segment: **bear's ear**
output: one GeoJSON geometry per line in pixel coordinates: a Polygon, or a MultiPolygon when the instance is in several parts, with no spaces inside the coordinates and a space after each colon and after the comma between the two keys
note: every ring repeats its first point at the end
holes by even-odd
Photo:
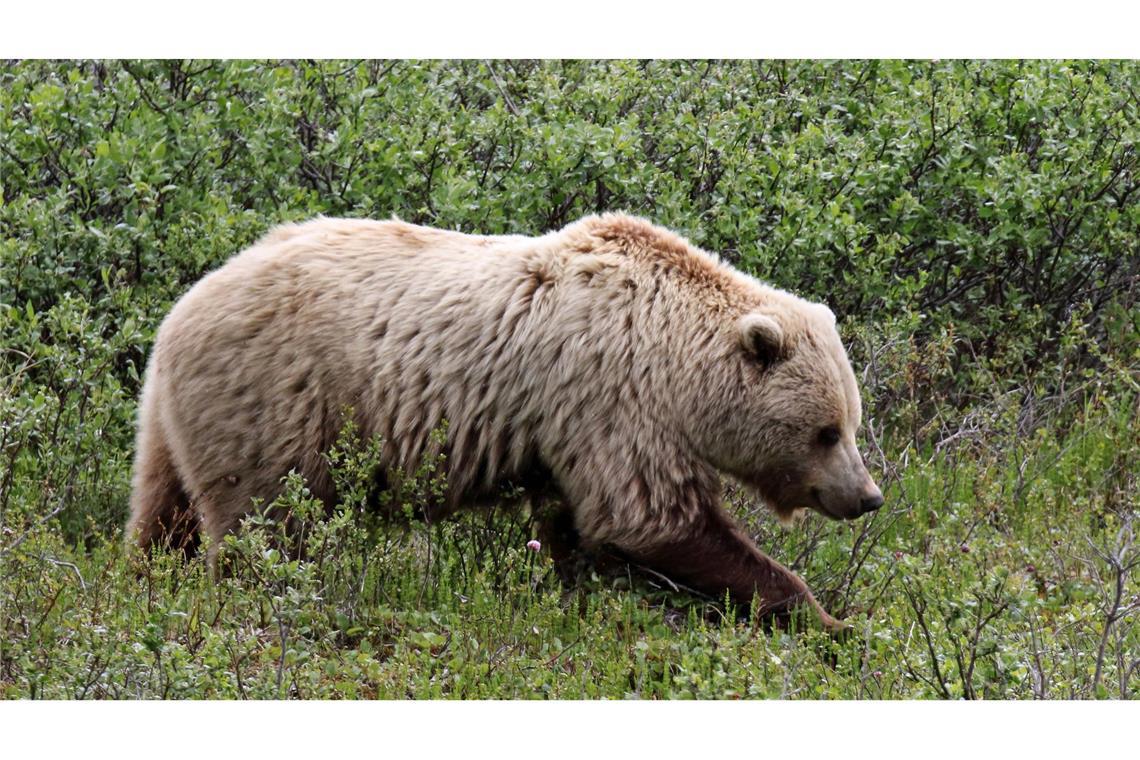
{"type": "Polygon", "coordinates": [[[764,365],[770,365],[786,357],[786,342],[784,332],[780,325],[773,317],[759,313],[750,313],[740,318],[737,324],[738,336],[741,346],[764,365]]]}

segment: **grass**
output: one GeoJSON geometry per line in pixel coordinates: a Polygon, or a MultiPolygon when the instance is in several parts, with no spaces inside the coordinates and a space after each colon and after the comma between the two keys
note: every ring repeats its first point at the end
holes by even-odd
{"type": "Polygon", "coordinates": [[[350,501],[330,518],[321,518],[299,479],[293,479],[277,507],[289,509],[310,527],[300,541],[304,560],[288,555],[272,521],[253,517],[229,543],[230,573],[212,580],[203,562],[162,554],[149,563],[127,557],[113,528],[90,546],[69,544],[51,519],[14,538],[7,530],[3,559],[4,638],[0,690],[15,698],[989,698],[1134,697],[1140,657],[1133,508],[1136,491],[1135,398],[1092,399],[1070,427],[1037,429],[1031,436],[988,437],[925,456],[908,449],[886,473],[888,507],[861,523],[837,524],[813,517],[789,530],[780,527],[742,493],[730,491],[726,501],[766,549],[804,574],[829,609],[846,616],[854,629],[841,641],[814,630],[787,631],[751,624],[715,602],[672,591],[632,570],[586,571],[566,585],[545,553],[526,550],[534,528],[523,512],[470,513],[441,524],[375,518],[350,501]]]}

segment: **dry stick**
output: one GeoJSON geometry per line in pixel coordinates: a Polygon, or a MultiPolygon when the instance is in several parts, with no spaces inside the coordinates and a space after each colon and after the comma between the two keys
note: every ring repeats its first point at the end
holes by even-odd
{"type": "Polygon", "coordinates": [[[893,565],[885,580],[880,583],[878,592],[871,599],[866,608],[868,622],[870,622],[871,615],[875,609],[877,609],[879,603],[892,583],[899,575],[897,567],[893,565]]]}
{"type": "Polygon", "coordinates": [[[864,631],[864,646],[861,654],[860,671],[860,678],[858,682],[858,691],[855,699],[862,699],[866,690],[865,687],[867,680],[873,676],[868,665],[871,652],[872,624],[870,616],[865,620],[864,631]]]}
{"type": "Polygon", "coordinates": [[[83,592],[87,592],[87,587],[83,577],[77,565],[70,562],[63,561],[46,555],[40,555],[40,559],[41,559],[54,565],[69,568],[74,571],[79,580],[80,586],[83,592]]]}
{"type": "Polygon", "coordinates": [[[925,616],[926,604],[924,600],[921,605],[913,593],[904,585],[903,590],[916,616],[919,627],[923,634],[931,661],[931,666],[939,689],[945,699],[953,699],[945,684],[938,661],[932,637],[926,622],[925,616]]]}
{"type": "Polygon", "coordinates": [[[444,655],[450,646],[453,638],[453,634],[451,630],[448,630],[446,639],[443,645],[437,653],[433,652],[430,647],[428,651],[430,656],[435,659],[438,659],[444,655]]]}
{"type": "Polygon", "coordinates": [[[1091,692],[1095,696],[1103,674],[1103,666],[1109,636],[1113,627],[1134,605],[1129,605],[1122,610],[1121,604],[1127,580],[1132,569],[1140,563],[1140,557],[1126,564],[1124,559],[1132,545],[1133,538],[1130,518],[1117,534],[1118,546],[1116,553],[1103,552],[1089,540],[1090,547],[1114,570],[1115,580],[1112,604],[1106,608],[1106,616],[1099,645],[1091,692]]]}
{"type": "Polygon", "coordinates": [[[973,634],[969,644],[969,665],[966,674],[960,673],[964,688],[968,690],[971,699],[976,698],[972,679],[977,661],[977,652],[980,639],[981,631],[1009,607],[1010,602],[1006,601],[997,606],[992,612],[983,617],[981,611],[982,600],[980,596],[976,596],[979,605],[973,634]]]}
{"type": "MultiPolygon", "coordinates": [[[[681,586],[673,581],[665,575],[646,566],[631,562],[627,563],[642,572],[654,576],[670,587],[674,592],[678,592],[681,586]]],[[[686,588],[685,591],[692,591],[686,588]]]]}
{"type": "Polygon", "coordinates": [[[51,512],[41,518],[23,533],[10,545],[0,550],[0,557],[6,556],[18,547],[39,527],[44,523],[59,514],[66,506],[66,495],[61,499],[57,507],[51,512]]]}
{"type": "Polygon", "coordinates": [[[506,105],[513,115],[517,117],[521,115],[519,111],[508,94],[503,83],[495,71],[490,61],[486,60],[484,62],[488,69],[497,88],[504,99],[506,105]]]}
{"type": "Polygon", "coordinates": [[[1123,574],[1118,563],[1113,562],[1113,568],[1116,573],[1116,581],[1113,601],[1106,616],[1098,649],[1094,676],[1091,688],[1092,696],[1096,695],[1103,673],[1103,666],[1107,644],[1110,632],[1115,622],[1123,591],[1123,574]]]}
{"type": "Polygon", "coordinates": [[[859,534],[853,546],[847,567],[844,572],[844,586],[843,609],[847,610],[850,606],[854,579],[869,558],[883,536],[908,510],[892,510],[886,514],[888,519],[877,532],[873,530],[878,522],[882,522],[882,512],[874,514],[871,519],[866,521],[859,534]],[[870,538],[865,550],[860,556],[860,548],[870,538]]]}
{"type": "Polygon", "coordinates": [[[1124,626],[1117,625],[1114,632],[1116,654],[1117,676],[1119,690],[1121,699],[1127,699],[1126,678],[1128,671],[1125,661],[1125,637],[1124,626]]]}
{"type": "Polygon", "coordinates": [[[246,659],[248,655],[244,655],[238,658],[236,649],[228,643],[226,647],[230,654],[235,676],[235,681],[240,695],[243,700],[248,698],[242,679],[240,668],[242,662],[246,659]]]}
{"type": "Polygon", "coordinates": [[[1030,669],[1031,685],[1036,699],[1043,700],[1047,692],[1049,679],[1045,671],[1041,658],[1041,645],[1038,638],[1037,615],[1035,611],[1029,621],[1030,639],[1033,660],[1030,669]]]}
{"type": "Polygon", "coordinates": [[[1140,670],[1140,659],[1134,660],[1125,673],[1121,685],[1121,696],[1123,700],[1127,698],[1128,685],[1133,674],[1138,670],[1140,670]]]}
{"type": "Polygon", "coordinates": [[[1115,625],[1136,606],[1131,604],[1123,607],[1121,604],[1126,583],[1131,570],[1137,565],[1137,560],[1126,565],[1121,562],[1122,550],[1119,556],[1111,557],[1110,564],[1113,568],[1115,575],[1114,594],[1112,604],[1107,608],[1107,612],[1098,649],[1097,659],[1091,693],[1095,694],[1103,674],[1103,666],[1109,635],[1115,625]]]}
{"type": "Polygon", "coordinates": [[[283,676],[285,663],[287,639],[289,632],[289,627],[284,621],[282,616],[278,613],[277,618],[279,632],[280,646],[281,650],[276,671],[276,688],[278,696],[280,699],[283,680],[283,676]]]}
{"type": "Polygon", "coordinates": [[[553,657],[548,660],[545,664],[546,667],[550,667],[568,651],[582,640],[583,636],[580,635],[575,639],[563,648],[553,657]]]}
{"type": "Polygon", "coordinates": [[[35,629],[39,629],[43,624],[54,608],[65,587],[61,585],[51,598],[48,605],[33,627],[35,629]]]}

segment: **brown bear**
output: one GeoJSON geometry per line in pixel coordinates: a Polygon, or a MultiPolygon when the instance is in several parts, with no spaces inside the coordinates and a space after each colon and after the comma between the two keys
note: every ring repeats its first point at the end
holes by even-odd
{"type": "Polygon", "coordinates": [[[760,283],[661,227],[627,215],[590,216],[543,237],[469,235],[403,223],[324,218],[279,227],[194,286],[175,306],[158,331],[141,398],[129,539],[142,546],[183,543],[198,521],[215,544],[251,511],[254,498],[274,499],[284,475],[296,469],[326,504],[336,499],[324,454],[335,441],[349,407],[361,434],[383,438],[382,465],[411,472],[435,446],[445,449],[448,491],[441,513],[494,494],[503,482],[546,479],[570,514],[585,546],[606,546],[696,590],[749,603],[758,594],[761,615],[810,604],[829,629],[843,625],[822,610],[800,578],[758,550],[723,510],[721,473],[752,487],[783,520],[807,507],[835,519],[850,519],[881,506],[882,498],[855,445],[862,410],[856,381],[829,309],[760,283]],[[446,421],[446,441],[430,434],[446,421]]]}

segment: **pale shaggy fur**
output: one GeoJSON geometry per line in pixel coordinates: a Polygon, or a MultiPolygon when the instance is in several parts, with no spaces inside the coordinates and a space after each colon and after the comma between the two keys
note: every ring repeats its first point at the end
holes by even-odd
{"type": "Polygon", "coordinates": [[[323,454],[335,440],[347,407],[364,435],[384,438],[384,466],[413,470],[431,444],[431,431],[447,420],[448,510],[533,473],[548,473],[586,543],[612,545],[635,556],[654,556],[654,548],[683,539],[710,520],[722,522],[719,472],[754,486],[783,517],[806,506],[836,517],[851,517],[875,490],[853,443],[861,412],[856,383],[829,310],[757,282],[667,231],[635,217],[595,215],[541,237],[467,235],[403,223],[323,218],[278,228],[200,282],[178,302],[158,332],[143,391],[130,534],[145,545],[158,540],[188,503],[216,542],[250,511],[253,498],[272,499],[289,469],[303,474],[318,497],[335,499],[323,454]],[[829,425],[840,431],[840,444],[821,447],[818,432],[829,425]]]}

